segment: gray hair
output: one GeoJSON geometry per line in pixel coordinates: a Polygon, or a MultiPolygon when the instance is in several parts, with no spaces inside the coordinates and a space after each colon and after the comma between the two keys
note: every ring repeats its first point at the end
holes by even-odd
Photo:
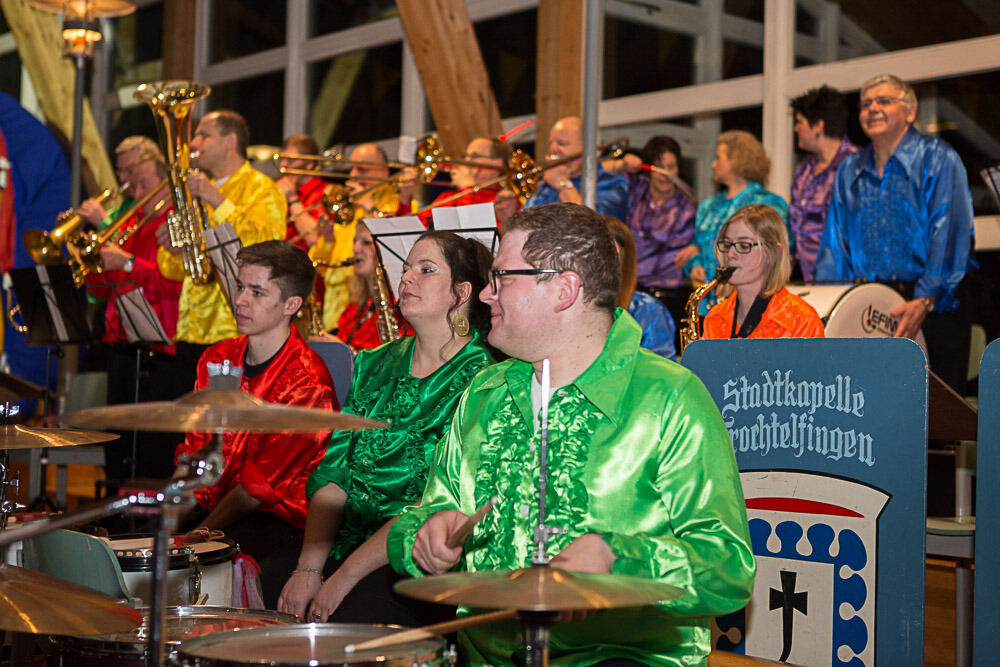
{"type": "Polygon", "coordinates": [[[881,84],[890,84],[900,92],[901,96],[900,98],[903,103],[910,107],[912,111],[916,112],[917,108],[917,97],[912,87],[907,83],[895,75],[889,74],[880,74],[866,81],[862,86],[859,94],[863,98],[867,90],[881,84]]]}

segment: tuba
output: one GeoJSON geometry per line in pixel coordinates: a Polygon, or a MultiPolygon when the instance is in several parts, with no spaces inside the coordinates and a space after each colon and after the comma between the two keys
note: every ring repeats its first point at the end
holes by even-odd
{"type": "Polygon", "coordinates": [[[210,87],[196,82],[184,80],[171,80],[141,84],[134,93],[134,99],[149,105],[158,123],[160,141],[167,163],[168,179],[174,202],[174,209],[167,221],[172,247],[180,248],[185,271],[195,284],[205,284],[213,280],[213,267],[207,252],[203,231],[208,227],[208,217],[204,205],[190,194],[187,184],[188,176],[193,172],[192,161],[197,157],[190,149],[190,126],[192,109],[195,103],[210,93],[210,87]]]}
{"type": "Polygon", "coordinates": [[[714,278],[695,289],[688,299],[685,308],[687,317],[683,319],[680,331],[680,352],[682,353],[688,344],[700,339],[698,311],[701,302],[709,292],[719,284],[725,284],[735,271],[735,267],[720,267],[714,278]]]}

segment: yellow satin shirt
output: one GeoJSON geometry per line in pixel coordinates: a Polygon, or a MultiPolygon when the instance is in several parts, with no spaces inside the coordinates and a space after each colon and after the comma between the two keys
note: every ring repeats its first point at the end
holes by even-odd
{"type": "MultiPolygon", "coordinates": [[[[334,265],[353,256],[353,240],[358,222],[366,217],[372,217],[371,213],[359,207],[355,210],[355,214],[351,223],[347,225],[333,224],[332,241],[324,234],[320,234],[316,243],[310,248],[309,253],[311,259],[334,265]]],[[[350,267],[332,269],[320,267],[318,271],[322,277],[326,286],[324,297],[322,322],[325,330],[332,331],[337,328],[339,316],[348,304],[348,294],[347,283],[354,270],[350,267]]],[[[376,208],[386,216],[394,216],[398,208],[400,198],[397,189],[388,187],[377,191],[373,194],[376,208]]]]}
{"type": "MultiPolygon", "coordinates": [[[[226,198],[216,210],[206,204],[208,223],[212,228],[229,221],[244,246],[268,240],[284,239],[287,203],[282,193],[272,179],[252,168],[249,162],[245,162],[218,188],[226,198]]],[[[235,318],[221,286],[216,279],[204,285],[195,284],[185,273],[180,255],[173,255],[161,247],[158,251],[157,261],[161,272],[167,278],[183,281],[179,304],[179,317],[175,340],[199,344],[211,344],[238,335],[235,318]]]]}

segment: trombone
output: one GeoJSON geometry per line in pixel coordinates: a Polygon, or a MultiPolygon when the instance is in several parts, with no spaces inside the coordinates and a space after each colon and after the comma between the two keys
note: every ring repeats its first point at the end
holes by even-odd
{"type": "MultiPolygon", "coordinates": [[[[519,150],[515,150],[511,155],[503,175],[459,192],[442,200],[434,202],[420,210],[418,214],[433,208],[444,205],[467,195],[501,184],[521,197],[530,197],[537,189],[539,180],[544,171],[576,160],[582,156],[582,152],[538,164],[529,156],[519,150]]],[[[628,138],[622,137],[613,141],[604,143],[596,147],[599,155],[607,155],[612,159],[617,159],[628,148],[628,138]]]]}
{"type": "MultiPolygon", "coordinates": [[[[441,167],[456,166],[469,166],[477,168],[503,171],[506,167],[490,163],[455,158],[445,154],[436,135],[425,135],[418,143],[413,163],[362,161],[345,159],[343,153],[336,151],[328,151],[319,155],[288,153],[275,153],[271,158],[281,175],[317,176],[321,178],[351,178],[347,172],[340,170],[320,170],[282,167],[277,163],[282,159],[293,159],[331,163],[347,167],[360,166],[375,166],[401,170],[414,167],[418,170],[417,180],[425,184],[431,182],[441,167]]],[[[400,173],[386,178],[381,178],[364,176],[365,180],[378,180],[384,182],[397,182],[401,177],[400,173]]]]}

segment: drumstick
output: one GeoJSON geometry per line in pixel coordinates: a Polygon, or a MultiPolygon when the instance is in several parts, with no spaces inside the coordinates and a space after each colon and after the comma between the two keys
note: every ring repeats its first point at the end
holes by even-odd
{"type": "Polygon", "coordinates": [[[518,612],[514,609],[499,611],[487,613],[402,631],[356,644],[347,645],[344,649],[344,653],[349,654],[360,651],[426,639],[468,628],[515,618],[518,612]]]}
{"type": "Polygon", "coordinates": [[[497,496],[492,496],[489,500],[480,507],[472,516],[468,518],[456,532],[450,536],[445,545],[450,549],[454,549],[465,543],[473,533],[475,527],[491,510],[498,501],[497,496]]]}

